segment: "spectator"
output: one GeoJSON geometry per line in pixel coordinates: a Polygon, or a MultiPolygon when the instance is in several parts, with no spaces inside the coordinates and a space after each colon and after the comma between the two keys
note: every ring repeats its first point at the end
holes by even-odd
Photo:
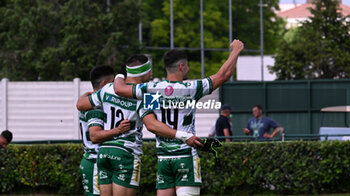
{"type": "MultiPolygon", "coordinates": [[[[216,136],[232,136],[231,130],[231,126],[229,120],[231,112],[231,108],[228,104],[224,104],[223,106],[222,104],[221,110],[220,117],[217,119],[215,127],[216,132],[216,136]]],[[[232,140],[228,138],[226,139],[218,139],[221,141],[230,141],[232,140]]]]}
{"type": "Polygon", "coordinates": [[[1,133],[0,138],[0,148],[5,148],[12,140],[12,133],[10,131],[6,130],[5,130],[1,133]]]}
{"type": "Polygon", "coordinates": [[[260,140],[268,139],[272,138],[278,133],[280,128],[279,124],[275,121],[267,117],[263,116],[263,114],[262,107],[259,105],[255,105],[252,110],[253,115],[254,117],[248,121],[246,128],[244,129],[244,133],[247,135],[251,135],[257,139],[260,140]],[[271,128],[275,129],[274,130],[272,134],[269,134],[271,128]]]}

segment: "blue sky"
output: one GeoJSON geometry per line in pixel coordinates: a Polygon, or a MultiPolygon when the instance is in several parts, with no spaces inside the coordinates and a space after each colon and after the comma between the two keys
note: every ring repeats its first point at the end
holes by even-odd
{"type": "MultiPolygon", "coordinates": [[[[291,0],[280,0],[280,3],[292,3],[295,1],[291,0]]],[[[350,6],[350,0],[342,0],[342,3],[348,6],[350,6]]],[[[304,3],[307,1],[305,0],[296,0],[297,3],[304,3]]]]}

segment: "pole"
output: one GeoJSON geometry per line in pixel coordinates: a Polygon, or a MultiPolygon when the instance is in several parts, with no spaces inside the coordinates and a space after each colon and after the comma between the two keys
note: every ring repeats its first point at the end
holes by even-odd
{"type": "MultiPolygon", "coordinates": [[[[80,127],[79,112],[75,107],[73,107],[74,109],[74,113],[73,111],[74,116],[73,118],[74,126],[73,124],[74,130],[74,134],[73,132],[74,138],[75,139],[81,139],[80,131],[80,127]]],[[[73,92],[74,97],[74,101],[73,106],[76,104],[79,98],[80,94],[80,79],[78,78],[74,78],[73,82],[73,86],[74,94],[73,92]]]]}
{"type": "Polygon", "coordinates": [[[107,10],[108,14],[110,11],[110,0],[106,0],[107,10]]]}
{"type": "Polygon", "coordinates": [[[263,37],[264,39],[263,26],[263,4],[262,0],[260,0],[260,43],[261,47],[260,49],[261,55],[261,81],[264,81],[264,42],[263,37]]]}
{"type": "Polygon", "coordinates": [[[170,0],[170,48],[173,49],[174,49],[174,33],[173,24],[174,26],[173,21],[173,0],[170,0]]]}
{"type": "Polygon", "coordinates": [[[204,57],[205,59],[204,48],[204,32],[203,15],[203,0],[200,0],[200,23],[201,39],[201,78],[204,78],[205,76],[204,57]]]}
{"type": "Polygon", "coordinates": [[[140,9],[140,13],[139,28],[139,48],[142,48],[142,40],[143,42],[142,37],[142,15],[141,17],[142,12],[141,7],[142,9],[142,0],[139,0],[140,9]]]}
{"type": "MultiPolygon", "coordinates": [[[[229,45],[231,44],[233,40],[232,29],[232,0],[229,0],[229,45]]],[[[230,79],[230,81],[233,81],[233,76],[231,76],[230,79]]],[[[231,53],[231,49],[230,47],[230,51],[231,53]]]]}
{"type": "Polygon", "coordinates": [[[3,78],[1,81],[1,100],[1,105],[2,109],[1,113],[2,117],[2,130],[4,130],[8,129],[8,80],[7,78],[3,78]]]}

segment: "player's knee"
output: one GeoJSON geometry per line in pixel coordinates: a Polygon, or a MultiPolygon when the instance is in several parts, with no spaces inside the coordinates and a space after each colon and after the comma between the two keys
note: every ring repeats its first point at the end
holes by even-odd
{"type": "Polygon", "coordinates": [[[180,187],[176,189],[176,195],[179,196],[199,196],[200,194],[200,187],[192,186],[183,186],[185,187],[180,187]]]}

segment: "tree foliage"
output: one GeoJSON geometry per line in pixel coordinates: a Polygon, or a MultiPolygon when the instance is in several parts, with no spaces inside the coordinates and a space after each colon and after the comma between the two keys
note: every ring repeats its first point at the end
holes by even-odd
{"type": "MultiPolygon", "coordinates": [[[[152,50],[140,48],[138,38],[138,27],[140,16],[142,16],[143,30],[143,46],[149,46],[168,47],[170,40],[170,6],[169,1],[153,0],[142,1],[142,7],[139,0],[123,0],[111,1],[110,12],[107,12],[106,1],[80,0],[58,0],[54,1],[38,0],[2,0],[0,6],[0,77],[6,77],[12,80],[72,80],[75,76],[85,80],[89,80],[89,69],[98,64],[105,64],[110,65],[120,72],[124,70],[124,62],[128,55],[141,52],[150,54],[154,61],[154,77],[165,77],[165,72],[162,60],[165,50],[152,50]]],[[[174,0],[175,47],[200,48],[200,7],[199,0],[194,1],[174,0]]],[[[242,39],[247,49],[260,49],[259,11],[258,0],[247,1],[243,0],[232,0],[233,24],[233,38],[242,39]]],[[[206,48],[229,48],[228,1],[205,0],[204,5],[204,39],[206,48]]],[[[276,17],[274,10],[278,8],[278,0],[264,0],[264,18],[266,53],[273,53],[283,24],[282,19],[276,17]]],[[[229,53],[220,51],[205,51],[205,67],[206,75],[210,75],[216,72],[225,61],[229,53]]],[[[190,62],[190,78],[197,78],[201,77],[200,60],[200,51],[187,51],[190,62]]]]}
{"type": "Polygon", "coordinates": [[[288,36],[288,39],[282,40],[278,47],[275,65],[269,69],[277,74],[278,79],[302,79],[325,78],[345,78],[349,77],[350,71],[350,24],[345,17],[341,15],[338,1],[328,0],[324,0],[320,1],[314,1],[314,7],[310,10],[313,15],[309,20],[303,23],[301,27],[293,31],[292,36],[288,36]]]}
{"type": "Polygon", "coordinates": [[[137,52],[138,48],[137,34],[138,32],[137,26],[139,19],[139,8],[137,0],[130,0],[112,1],[109,14],[106,10],[105,2],[88,0],[60,0],[56,1],[36,0],[29,1],[25,0],[8,0],[0,2],[0,77],[6,77],[12,80],[71,80],[75,77],[79,77],[83,80],[88,80],[91,68],[97,64],[107,64],[113,66],[117,71],[121,71],[126,57],[131,54],[137,52]]]}
{"type": "MultiPolygon", "coordinates": [[[[173,0],[174,26],[174,43],[175,47],[181,47],[200,48],[200,1],[173,0]]],[[[233,28],[233,38],[242,40],[245,44],[245,48],[252,49],[260,49],[260,29],[259,6],[259,0],[246,1],[244,0],[232,0],[233,28]]],[[[204,32],[204,44],[206,48],[229,48],[229,16],[228,1],[205,0],[203,4],[204,32]]],[[[161,5],[158,0],[151,0],[144,3],[148,5],[143,6],[144,13],[154,20],[145,28],[146,45],[157,46],[169,47],[170,43],[170,5],[169,1],[163,1],[161,5]],[[153,9],[155,5],[158,9],[153,9]]],[[[264,20],[265,34],[264,38],[266,43],[265,52],[270,54],[274,53],[278,38],[283,28],[284,23],[282,19],[276,16],[274,10],[278,9],[278,0],[266,0],[264,9],[264,20]]],[[[205,51],[205,72],[207,76],[215,73],[226,60],[229,53],[220,51],[205,51]]],[[[200,51],[187,51],[190,58],[190,69],[189,78],[199,78],[201,74],[200,61],[200,51]]],[[[164,76],[164,70],[161,59],[164,51],[147,51],[155,57],[154,61],[156,69],[154,75],[158,77],[164,76]]]]}

